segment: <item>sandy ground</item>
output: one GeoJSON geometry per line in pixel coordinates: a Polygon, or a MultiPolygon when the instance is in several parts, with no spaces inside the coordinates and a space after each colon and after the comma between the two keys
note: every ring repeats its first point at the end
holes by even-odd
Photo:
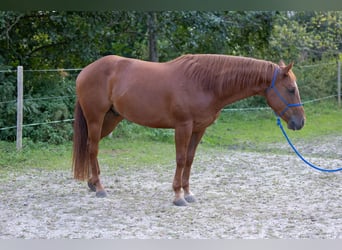
{"type": "MultiPolygon", "coordinates": [[[[306,166],[289,150],[285,150],[285,154],[279,155],[267,153],[253,153],[224,150],[207,152],[200,150],[196,158],[191,178],[191,187],[197,198],[197,202],[186,207],[177,207],[172,204],[173,194],[171,186],[175,166],[161,166],[157,165],[141,170],[122,170],[114,172],[107,166],[103,166],[103,182],[107,189],[108,197],[103,199],[95,198],[94,193],[88,191],[85,184],[72,179],[70,171],[52,171],[30,170],[20,175],[13,173],[7,182],[2,184],[0,206],[0,239],[24,238],[29,239],[60,239],[81,238],[90,239],[99,238],[106,239],[127,238],[160,239],[158,238],[185,239],[209,238],[213,239],[270,238],[301,239],[305,238],[318,239],[342,239],[342,173],[320,173],[306,166]]],[[[322,142],[305,147],[304,153],[309,156],[309,160],[323,167],[333,168],[342,167],[342,137],[335,137],[322,142]]]]}

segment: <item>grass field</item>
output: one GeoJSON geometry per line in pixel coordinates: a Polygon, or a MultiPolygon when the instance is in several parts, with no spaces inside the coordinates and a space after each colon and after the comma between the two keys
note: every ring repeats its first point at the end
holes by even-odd
{"type": "MultiPolygon", "coordinates": [[[[287,143],[276,124],[276,118],[271,110],[262,110],[260,111],[228,111],[222,112],[221,116],[212,126],[208,128],[199,148],[201,150],[227,150],[254,151],[260,152],[269,151],[269,145],[273,143],[287,143]]],[[[146,164],[170,165],[170,162],[174,162],[175,154],[173,139],[173,130],[151,129],[125,122],[121,124],[114,133],[112,138],[106,138],[100,142],[100,164],[108,163],[115,168],[128,166],[137,168],[146,164]],[[112,161],[115,156],[115,162],[112,161]]],[[[61,145],[50,145],[43,143],[34,143],[26,138],[23,143],[23,151],[16,152],[15,143],[0,141],[0,179],[6,179],[7,173],[14,170],[18,171],[33,168],[50,170],[59,169],[71,169],[72,142],[68,142],[61,145]]],[[[300,141],[310,144],[311,141],[328,136],[340,135],[342,131],[342,109],[337,108],[336,102],[327,101],[310,104],[305,106],[307,121],[302,131],[288,131],[288,135],[295,143],[300,141]]]]}

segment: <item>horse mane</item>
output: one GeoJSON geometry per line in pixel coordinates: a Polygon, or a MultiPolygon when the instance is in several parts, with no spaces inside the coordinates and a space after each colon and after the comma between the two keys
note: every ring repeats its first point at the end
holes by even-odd
{"type": "Polygon", "coordinates": [[[171,62],[179,64],[184,71],[184,73],[187,77],[196,81],[202,89],[209,91],[213,91],[218,94],[222,93],[228,88],[238,88],[238,90],[243,90],[249,87],[254,87],[250,84],[262,84],[268,82],[270,82],[274,71],[277,66],[274,63],[267,61],[244,57],[223,55],[203,54],[193,55],[189,54],[177,58],[171,62]]]}

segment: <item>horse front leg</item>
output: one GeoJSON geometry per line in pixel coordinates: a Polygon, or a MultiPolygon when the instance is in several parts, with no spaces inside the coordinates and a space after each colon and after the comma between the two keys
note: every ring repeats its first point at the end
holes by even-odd
{"type": "Polygon", "coordinates": [[[187,152],[187,158],[185,167],[183,172],[182,181],[182,186],[184,193],[184,197],[187,202],[192,203],[196,201],[196,200],[193,194],[190,190],[190,186],[189,183],[191,169],[195,154],[198,145],[205,131],[205,128],[203,131],[192,133],[191,137],[187,152]]]}
{"type": "Polygon", "coordinates": [[[173,203],[178,206],[186,206],[187,204],[186,200],[184,198],[184,194],[182,189],[183,185],[182,183],[183,177],[183,172],[186,164],[187,158],[187,149],[189,144],[192,131],[192,125],[190,124],[185,124],[182,126],[180,126],[175,129],[175,134],[176,156],[176,164],[177,164],[174,178],[173,183],[173,188],[175,195],[175,197],[173,203]]]}

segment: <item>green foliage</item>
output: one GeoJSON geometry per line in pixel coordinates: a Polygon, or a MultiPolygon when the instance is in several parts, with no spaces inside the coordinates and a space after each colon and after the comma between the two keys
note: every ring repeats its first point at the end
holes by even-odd
{"type": "MultiPolygon", "coordinates": [[[[75,99],[74,80],[59,76],[51,76],[51,73],[31,72],[26,72],[25,82],[30,88],[24,87],[24,93],[27,93],[24,98],[23,116],[23,136],[30,138],[34,141],[42,141],[57,144],[61,143],[66,140],[71,140],[72,136],[72,127],[71,122],[58,122],[64,120],[73,118],[73,114],[75,99]],[[41,125],[25,126],[31,124],[36,124],[41,123],[41,125]],[[48,122],[57,122],[50,124],[48,122]]],[[[4,107],[1,111],[0,127],[11,127],[16,125],[16,88],[14,79],[6,78],[12,81],[4,81],[4,86],[0,85],[0,89],[8,89],[11,93],[7,94],[15,101],[5,102],[0,105],[4,107]]],[[[0,139],[12,141],[16,139],[16,129],[8,129],[6,130],[0,130],[0,139]]]]}
{"type": "Polygon", "coordinates": [[[322,60],[320,64],[308,64],[304,67],[296,67],[294,71],[297,77],[297,81],[301,95],[302,100],[305,101],[316,99],[318,99],[322,97],[326,97],[332,95],[336,95],[337,89],[337,65],[336,61],[328,61],[322,60]]]}
{"type": "MultiPolygon", "coordinates": [[[[154,13],[154,37],[151,38],[151,25],[147,20],[151,13],[132,11],[79,12],[65,11],[30,11],[24,12],[0,11],[0,128],[16,126],[16,75],[8,71],[20,65],[24,66],[24,70],[67,68],[81,68],[104,55],[113,54],[149,60],[149,41],[157,41],[158,61],[167,61],[185,53],[213,53],[239,55],[265,59],[277,62],[282,59],[286,62],[295,61],[295,72],[303,101],[336,94],[336,61],[341,60],[342,48],[342,11],[319,12],[315,11],[298,12],[290,11],[283,12],[269,11],[162,11],[154,13]]],[[[71,122],[50,124],[51,121],[59,121],[72,118],[75,95],[74,89],[76,74],[62,71],[58,72],[24,72],[24,93],[25,97],[24,110],[24,124],[47,123],[42,125],[24,128],[24,136],[36,141],[47,141],[53,143],[60,143],[71,138],[72,126],[71,122]]],[[[254,97],[235,103],[232,107],[266,106],[264,98],[254,97]]],[[[163,137],[166,142],[173,136],[168,131],[147,129],[143,132],[152,138],[163,137]]],[[[15,141],[15,129],[0,130],[0,140],[15,141]]],[[[124,129],[119,133],[134,134],[135,127],[125,122],[119,125],[124,129]]]]}
{"type": "Polygon", "coordinates": [[[42,124],[42,125],[24,128],[24,136],[31,138],[36,141],[46,141],[57,144],[62,142],[65,140],[71,140],[72,136],[72,126],[71,122],[64,122],[49,124],[49,122],[60,121],[73,118],[73,114],[75,99],[75,92],[74,88],[75,84],[73,80],[68,80],[63,77],[56,81],[58,77],[51,79],[49,75],[47,78],[34,77],[35,81],[40,78],[40,80],[35,82],[35,88],[31,89],[24,103],[24,124],[31,124],[39,122],[48,124],[42,124]]]}
{"type": "Polygon", "coordinates": [[[322,60],[338,59],[338,55],[342,49],[341,37],[342,37],[342,11],[331,11],[329,12],[285,12],[280,15],[274,25],[270,43],[273,49],[273,56],[287,60],[291,60],[300,63],[306,64],[314,62],[316,63],[322,60]]]}
{"type": "MultiPolygon", "coordinates": [[[[0,94],[1,92],[0,99],[0,128],[11,126],[16,123],[16,109],[17,111],[16,102],[16,84],[15,86],[16,77],[15,73],[10,71],[10,67],[3,65],[3,59],[0,54],[0,70],[3,72],[0,72],[0,94]]],[[[15,140],[14,135],[10,131],[6,130],[0,130],[0,139],[15,140]]]]}
{"type": "Polygon", "coordinates": [[[265,57],[272,29],[272,24],[277,15],[276,12],[251,11],[247,12],[223,11],[210,12],[196,11],[182,11],[170,12],[162,12],[158,13],[158,21],[159,31],[158,35],[160,48],[161,60],[165,61],[185,53],[204,53],[225,54],[240,55],[256,57],[265,57]]]}

